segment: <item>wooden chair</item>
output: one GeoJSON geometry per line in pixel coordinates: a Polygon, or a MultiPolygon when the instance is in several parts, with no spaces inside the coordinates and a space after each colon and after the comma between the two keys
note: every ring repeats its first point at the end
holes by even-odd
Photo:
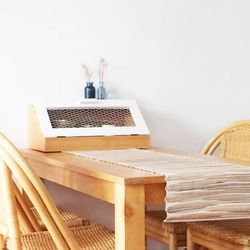
{"type": "Polygon", "coordinates": [[[82,249],[114,249],[114,233],[101,225],[90,225],[69,229],[65,224],[59,211],[40,180],[16,148],[9,142],[7,138],[0,134],[0,211],[0,249],[21,250],[21,249],[34,250],[41,250],[71,249],[75,250],[82,249]],[[48,230],[49,231],[39,232],[34,228],[32,219],[26,216],[19,202],[17,202],[18,198],[15,194],[15,190],[14,179],[25,192],[48,230]]]}
{"type": "MultiPolygon", "coordinates": [[[[234,220],[220,221],[202,222],[188,223],[187,236],[187,242],[188,250],[200,249],[201,246],[203,249],[224,250],[243,250],[250,249],[250,220],[234,220]]],[[[241,162],[246,164],[250,164],[250,121],[235,122],[236,126],[233,125],[226,128],[224,132],[219,136],[220,140],[216,139],[214,141],[220,145],[219,155],[229,161],[237,162],[241,162]]]]}
{"type": "Polygon", "coordinates": [[[179,246],[180,247],[182,246],[186,246],[186,224],[184,223],[163,223],[163,221],[166,217],[166,213],[163,209],[158,211],[148,211],[146,212],[145,221],[145,226],[146,236],[160,241],[168,245],[170,250],[177,250],[179,246]]]}
{"type": "MultiPolygon", "coordinates": [[[[210,139],[208,143],[205,145],[201,151],[202,154],[211,155],[218,151],[219,156],[224,158],[238,160],[249,160],[250,158],[250,138],[250,132],[248,133],[250,129],[250,121],[245,120],[243,121],[239,121],[231,124],[222,129],[210,139]],[[227,135],[227,141],[223,139],[226,133],[227,135]]],[[[177,250],[179,247],[186,246],[186,223],[163,223],[164,218],[165,220],[166,215],[165,211],[146,211],[146,236],[153,238],[162,242],[168,245],[170,250],[177,250]]]]}

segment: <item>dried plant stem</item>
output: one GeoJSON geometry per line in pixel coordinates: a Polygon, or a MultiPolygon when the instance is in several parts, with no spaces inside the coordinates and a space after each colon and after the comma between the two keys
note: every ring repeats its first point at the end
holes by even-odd
{"type": "Polygon", "coordinates": [[[94,74],[90,72],[86,65],[82,63],[81,66],[83,70],[83,72],[85,76],[87,82],[90,82],[91,80],[92,74],[94,74]]]}
{"type": "Polygon", "coordinates": [[[99,81],[102,82],[104,81],[104,71],[107,66],[107,64],[104,58],[102,57],[100,58],[99,71],[99,81]]]}

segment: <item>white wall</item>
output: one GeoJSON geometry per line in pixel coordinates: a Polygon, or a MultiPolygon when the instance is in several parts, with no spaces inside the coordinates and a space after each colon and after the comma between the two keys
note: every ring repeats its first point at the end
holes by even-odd
{"type": "Polygon", "coordinates": [[[156,0],[152,1],[138,0],[117,1],[113,0],[49,0],[1,0],[0,7],[0,129],[19,146],[23,147],[27,146],[27,103],[59,101],[73,102],[81,98],[83,89],[83,81],[80,69],[81,62],[87,63],[95,72],[94,80],[97,80],[97,68],[99,57],[103,56],[109,63],[106,83],[116,88],[120,98],[132,98],[138,101],[152,134],[152,141],[154,145],[173,147],[193,151],[199,151],[201,147],[216,130],[231,121],[249,118],[250,43],[250,2],[246,0],[237,1],[233,0],[156,0]]]}
{"type": "Polygon", "coordinates": [[[143,111],[152,133],[152,140],[154,145],[177,147],[189,150],[197,151],[218,128],[233,120],[249,118],[249,95],[248,90],[250,58],[249,42],[250,38],[250,10],[249,1],[215,0],[204,1],[199,0],[179,1],[158,0],[154,1],[132,0],[121,1],[109,0],[104,1],[60,0],[47,1],[23,0],[9,0],[0,2],[0,100],[2,121],[0,128],[20,146],[26,146],[26,130],[27,126],[26,111],[28,103],[58,101],[73,102],[81,98],[83,87],[83,78],[80,71],[80,62],[88,63],[95,73],[94,80],[97,80],[97,68],[99,57],[103,56],[109,63],[106,79],[107,84],[115,86],[120,97],[136,99],[143,111]]]}

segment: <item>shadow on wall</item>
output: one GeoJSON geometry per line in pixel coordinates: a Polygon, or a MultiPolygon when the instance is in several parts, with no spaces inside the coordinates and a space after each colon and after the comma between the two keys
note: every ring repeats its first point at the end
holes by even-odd
{"type": "Polygon", "coordinates": [[[143,112],[144,117],[147,124],[151,133],[151,145],[159,147],[169,147],[191,152],[200,152],[201,148],[203,145],[202,130],[196,129],[186,122],[178,117],[171,114],[160,113],[154,112],[143,112]]]}

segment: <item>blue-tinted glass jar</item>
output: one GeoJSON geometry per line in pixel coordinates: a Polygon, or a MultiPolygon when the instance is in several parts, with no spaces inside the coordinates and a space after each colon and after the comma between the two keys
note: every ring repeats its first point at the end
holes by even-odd
{"type": "Polygon", "coordinates": [[[87,99],[91,98],[95,98],[95,87],[93,86],[93,82],[88,82],[86,83],[87,85],[84,90],[84,97],[87,99]]]}
{"type": "Polygon", "coordinates": [[[99,87],[97,89],[97,99],[105,99],[106,97],[106,91],[104,85],[104,83],[103,82],[99,82],[99,87]]]}

